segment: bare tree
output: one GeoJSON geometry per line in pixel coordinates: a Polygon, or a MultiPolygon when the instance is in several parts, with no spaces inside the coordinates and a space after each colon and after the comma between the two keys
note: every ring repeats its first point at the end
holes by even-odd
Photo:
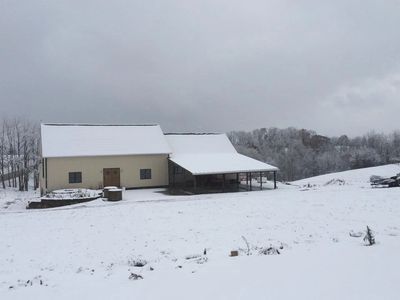
{"type": "Polygon", "coordinates": [[[39,168],[40,154],[39,156],[40,140],[39,127],[37,123],[26,120],[16,118],[11,120],[3,120],[0,130],[0,178],[3,188],[6,188],[6,183],[8,180],[8,186],[16,188],[17,186],[20,191],[28,191],[30,176],[33,175],[33,179],[34,189],[38,188],[39,182],[39,168]]]}
{"type": "Polygon", "coordinates": [[[7,188],[6,187],[5,182],[5,178],[6,158],[6,151],[5,126],[5,122],[2,122],[2,125],[0,129],[0,172],[0,177],[3,189],[7,188]]]}

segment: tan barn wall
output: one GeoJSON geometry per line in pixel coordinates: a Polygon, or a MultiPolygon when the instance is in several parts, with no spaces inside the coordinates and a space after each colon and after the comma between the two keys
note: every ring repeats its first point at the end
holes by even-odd
{"type": "Polygon", "coordinates": [[[40,178],[41,187],[46,191],[50,191],[58,189],[71,188],[88,188],[97,189],[103,187],[103,168],[120,168],[120,179],[122,187],[130,188],[134,188],[158,186],[164,186],[168,185],[168,155],[165,154],[161,155],[146,155],[124,156],[110,156],[88,157],[54,158],[47,158],[47,189],[45,189],[45,179],[41,173],[40,178]],[[82,172],[82,183],[69,184],[69,172],[82,172]],[[140,169],[151,169],[152,179],[140,180],[140,169]]]}

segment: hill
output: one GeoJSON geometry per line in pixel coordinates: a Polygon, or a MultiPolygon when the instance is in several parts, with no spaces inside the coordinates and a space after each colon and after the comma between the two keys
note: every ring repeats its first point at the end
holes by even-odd
{"type": "Polygon", "coordinates": [[[369,181],[371,175],[376,175],[384,177],[390,177],[400,173],[400,164],[389,164],[389,165],[351,170],[317,176],[304,179],[292,182],[292,184],[301,186],[310,184],[320,186],[324,185],[339,184],[342,182],[345,185],[354,185],[362,187],[369,187],[370,185],[369,181]]]}
{"type": "MultiPolygon", "coordinates": [[[[127,299],[314,299],[397,299],[400,241],[400,223],[399,188],[375,189],[369,187],[367,181],[370,174],[389,175],[398,170],[398,165],[375,168],[325,175],[297,182],[293,185],[278,185],[280,189],[237,193],[188,196],[171,196],[163,194],[161,190],[139,190],[125,191],[123,202],[112,203],[99,200],[69,207],[42,210],[4,209],[0,211],[0,299],[127,299]],[[363,238],[367,224],[373,231],[377,242],[372,246],[365,246],[363,238]],[[324,185],[334,178],[344,179],[345,185],[324,185]],[[229,257],[231,250],[239,251],[239,257],[229,257]],[[312,188],[304,188],[309,182],[312,188]]],[[[18,192],[6,194],[17,198],[18,192]]]]}

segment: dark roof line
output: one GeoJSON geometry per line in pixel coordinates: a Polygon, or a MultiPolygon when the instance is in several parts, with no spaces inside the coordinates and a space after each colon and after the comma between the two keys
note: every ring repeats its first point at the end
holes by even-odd
{"type": "Polygon", "coordinates": [[[81,123],[42,123],[42,125],[51,126],[111,126],[109,127],[114,126],[158,126],[158,124],[99,124],[81,123]]]}
{"type": "Polygon", "coordinates": [[[223,133],[221,133],[164,133],[164,135],[219,135],[223,133]]]}

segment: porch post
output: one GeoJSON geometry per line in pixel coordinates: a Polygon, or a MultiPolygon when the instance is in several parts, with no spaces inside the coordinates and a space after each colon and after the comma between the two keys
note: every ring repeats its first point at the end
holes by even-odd
{"type": "Polygon", "coordinates": [[[249,175],[250,179],[249,177],[250,183],[250,192],[252,189],[252,174],[250,171],[250,177],[249,175]]]}
{"type": "Polygon", "coordinates": [[[173,175],[173,182],[172,185],[174,189],[175,187],[175,180],[176,166],[175,164],[171,164],[172,166],[173,171],[172,169],[173,175]]]}
{"type": "Polygon", "coordinates": [[[273,172],[274,176],[274,189],[278,188],[277,187],[276,176],[276,171],[273,172]]]}
{"type": "Polygon", "coordinates": [[[263,189],[262,184],[263,184],[262,179],[262,172],[260,172],[260,190],[262,190],[263,189]]]}
{"type": "Polygon", "coordinates": [[[224,192],[225,189],[225,174],[223,174],[223,181],[222,186],[224,192]]]}
{"type": "Polygon", "coordinates": [[[197,187],[197,180],[195,175],[193,175],[194,181],[194,192],[196,195],[197,187]]]}

